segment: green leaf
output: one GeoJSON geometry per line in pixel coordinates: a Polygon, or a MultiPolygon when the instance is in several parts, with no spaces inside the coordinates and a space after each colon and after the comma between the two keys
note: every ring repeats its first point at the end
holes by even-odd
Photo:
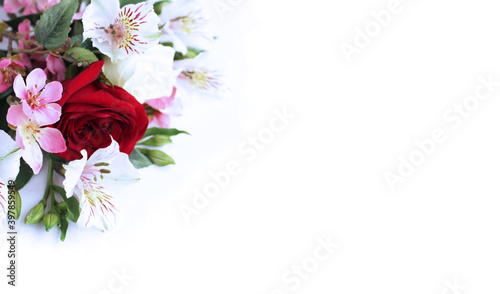
{"type": "Polygon", "coordinates": [[[15,181],[18,190],[20,190],[30,181],[34,174],[31,168],[24,160],[25,159],[21,159],[20,170],[15,181]]]}
{"type": "Polygon", "coordinates": [[[131,162],[136,169],[140,169],[153,165],[153,162],[147,157],[136,149],[135,148],[131,154],[130,154],[129,158],[131,162]]]}
{"type": "Polygon", "coordinates": [[[91,39],[87,39],[81,43],[80,46],[82,48],[89,49],[89,50],[93,48],[93,45],[91,39]]]}
{"type": "Polygon", "coordinates": [[[44,152],[45,156],[46,154],[48,158],[56,162],[61,163],[66,163],[68,162],[64,159],[60,157],[55,154],[47,152],[44,152]]]}
{"type": "Polygon", "coordinates": [[[72,64],[70,65],[69,65],[66,71],[65,78],[66,79],[70,79],[74,78],[80,74],[84,69],[77,66],[77,64],[72,64]]]}
{"type": "Polygon", "coordinates": [[[74,222],[76,224],[80,215],[80,211],[79,202],[76,197],[72,196],[66,200],[66,202],[68,205],[68,219],[74,222]]]}
{"type": "Polygon", "coordinates": [[[63,0],[46,10],[42,15],[39,22],[35,25],[35,36],[37,41],[45,46],[49,50],[55,50],[61,48],[66,43],[69,33],[71,23],[73,16],[77,9],[78,5],[78,0],[63,0]]]}
{"type": "Polygon", "coordinates": [[[168,4],[172,3],[171,2],[170,0],[166,0],[162,1],[159,1],[155,3],[154,4],[154,9],[156,13],[156,14],[160,15],[163,8],[163,5],[168,4]]]}
{"type": "Polygon", "coordinates": [[[65,189],[57,185],[51,185],[51,189],[52,188],[65,200],[63,201],[67,201],[68,200],[65,189]]]}
{"type": "MultiPolygon", "coordinates": [[[[191,47],[187,47],[188,52],[185,55],[180,52],[176,52],[174,56],[174,60],[178,60],[191,59],[196,57],[200,54],[206,51],[204,50],[198,49],[191,47]]],[[[165,43],[160,43],[164,46],[173,47],[173,43],[169,42],[163,42],[165,43]]]]}
{"type": "Polygon", "coordinates": [[[82,21],[80,20],[74,20],[72,26],[72,28],[70,34],[72,36],[80,36],[82,35],[84,30],[82,21]]]}
{"type": "Polygon", "coordinates": [[[78,47],[75,47],[70,49],[64,54],[63,58],[68,61],[74,63],[85,62],[90,64],[94,62],[98,61],[98,59],[94,53],[87,49],[78,47]]]}
{"type": "Polygon", "coordinates": [[[7,99],[0,99],[0,129],[4,130],[4,131],[8,132],[10,129],[6,120],[6,116],[8,111],[9,106],[6,100],[7,99]]]}
{"type": "Polygon", "coordinates": [[[81,35],[75,35],[77,36],[73,36],[70,38],[71,42],[71,47],[80,47],[80,45],[83,41],[83,36],[81,35]]]}
{"type": "Polygon", "coordinates": [[[18,28],[19,24],[25,20],[25,19],[29,19],[32,25],[36,24],[39,19],[40,19],[41,15],[40,13],[36,14],[33,14],[20,17],[4,22],[12,28],[13,32],[18,32],[18,28]]]}
{"type": "Polygon", "coordinates": [[[172,137],[170,136],[175,136],[181,134],[189,134],[188,132],[182,131],[175,129],[170,129],[153,127],[148,129],[143,137],[144,138],[155,135],[162,135],[172,137]]]}
{"type": "Polygon", "coordinates": [[[65,214],[61,214],[60,220],[60,224],[59,222],[58,225],[59,226],[61,231],[60,240],[63,241],[65,240],[69,223],[67,219],[65,214]]]}
{"type": "Polygon", "coordinates": [[[120,0],[120,7],[124,7],[126,5],[133,4],[137,4],[145,1],[143,0],[120,0]]]}

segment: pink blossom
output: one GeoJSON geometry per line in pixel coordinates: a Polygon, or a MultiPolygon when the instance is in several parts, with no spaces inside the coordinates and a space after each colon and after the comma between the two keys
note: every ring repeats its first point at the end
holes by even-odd
{"type": "MultiPolygon", "coordinates": [[[[28,33],[31,29],[31,25],[30,20],[26,19],[18,25],[18,33],[22,35],[22,39],[18,41],[18,47],[21,49],[27,49],[27,50],[35,48],[37,45],[33,43],[26,43],[23,41],[37,41],[33,33],[28,33]]],[[[29,68],[39,67],[41,68],[45,67],[46,63],[45,56],[42,54],[32,54],[20,53],[22,58],[21,60],[24,65],[29,68]]]]}
{"type": "Polygon", "coordinates": [[[47,78],[45,72],[41,69],[37,68],[28,75],[25,83],[22,76],[17,76],[14,81],[14,91],[17,97],[21,99],[22,103],[22,109],[25,115],[30,119],[34,119],[41,125],[47,125],[55,123],[60,120],[61,112],[61,106],[53,102],[55,102],[61,99],[63,88],[61,82],[55,81],[45,85],[47,78]]]}
{"type": "Polygon", "coordinates": [[[35,14],[41,12],[43,12],[56,3],[60,2],[60,0],[4,0],[4,8],[6,12],[11,13],[15,13],[24,8],[23,15],[35,14]]]}
{"type": "Polygon", "coordinates": [[[62,81],[65,79],[66,67],[62,58],[58,58],[53,56],[49,54],[47,58],[47,68],[45,69],[45,73],[53,80],[62,81]]]}
{"type": "Polygon", "coordinates": [[[46,127],[41,127],[45,124],[40,124],[34,120],[29,118],[24,112],[22,105],[13,105],[8,109],[7,118],[8,123],[16,127],[16,140],[18,144],[24,151],[22,157],[33,170],[35,174],[38,174],[42,166],[43,156],[41,149],[51,153],[58,153],[66,151],[66,143],[60,131],[54,128],[46,127]]]}
{"type": "Polygon", "coordinates": [[[152,108],[152,112],[148,116],[150,120],[150,127],[154,127],[169,128],[170,126],[171,116],[176,116],[180,115],[178,99],[176,99],[176,95],[177,89],[174,87],[173,91],[171,96],[164,97],[156,99],[151,99],[146,101],[145,103],[152,108]]]}
{"type": "Polygon", "coordinates": [[[10,58],[4,58],[0,59],[0,93],[5,91],[12,86],[14,79],[19,75],[24,73],[25,66],[21,61],[20,63],[21,58],[18,54],[10,58]]]}

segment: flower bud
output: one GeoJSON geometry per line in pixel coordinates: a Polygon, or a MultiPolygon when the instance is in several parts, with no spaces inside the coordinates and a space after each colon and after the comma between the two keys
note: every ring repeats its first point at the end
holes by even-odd
{"type": "Polygon", "coordinates": [[[169,156],[163,152],[158,150],[148,149],[140,149],[138,150],[142,153],[152,161],[154,165],[161,166],[165,166],[171,164],[175,164],[174,160],[169,156]]]}
{"type": "Polygon", "coordinates": [[[68,208],[68,204],[65,202],[61,202],[57,203],[57,208],[61,211],[66,211],[68,208]]]}
{"type": "Polygon", "coordinates": [[[161,135],[155,135],[150,138],[142,142],[138,143],[138,145],[141,145],[155,147],[160,147],[165,145],[166,144],[172,143],[172,141],[169,136],[161,135]]]}
{"type": "Polygon", "coordinates": [[[19,193],[17,189],[14,184],[9,184],[8,189],[9,187],[9,215],[10,215],[16,220],[18,220],[20,216],[21,212],[22,201],[19,193]]]}
{"type": "Polygon", "coordinates": [[[34,224],[39,223],[42,219],[44,215],[45,208],[43,203],[42,202],[38,204],[29,211],[25,219],[25,224],[27,223],[34,224]]]}
{"type": "Polygon", "coordinates": [[[59,219],[59,217],[55,214],[51,212],[49,213],[43,217],[43,221],[47,232],[51,230],[57,223],[59,219]]]}

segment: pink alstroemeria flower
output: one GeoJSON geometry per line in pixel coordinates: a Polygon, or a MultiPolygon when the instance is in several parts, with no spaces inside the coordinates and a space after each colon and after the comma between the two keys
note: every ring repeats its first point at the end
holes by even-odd
{"type": "Polygon", "coordinates": [[[24,73],[25,66],[20,60],[21,58],[18,54],[10,58],[4,58],[0,59],[0,93],[6,91],[12,84],[16,76],[24,73]]]}
{"type": "Polygon", "coordinates": [[[22,76],[17,76],[14,81],[14,91],[17,97],[21,99],[22,103],[22,108],[26,116],[31,119],[35,119],[40,125],[47,125],[55,123],[60,119],[61,113],[61,106],[55,103],[53,103],[61,99],[63,88],[61,82],[55,81],[45,85],[47,78],[45,72],[41,69],[37,68],[28,75],[25,83],[22,76]]]}
{"type": "MultiPolygon", "coordinates": [[[[8,123],[16,127],[16,141],[20,147],[24,150],[22,157],[31,168],[35,174],[38,174],[42,166],[43,160],[43,155],[41,149],[51,153],[60,153],[66,151],[66,143],[60,131],[54,128],[44,127],[44,124],[40,124],[26,116],[21,105],[13,105],[8,109],[7,118],[8,123]]],[[[56,122],[56,121],[48,123],[51,124],[56,122]]]]}
{"type": "Polygon", "coordinates": [[[180,116],[180,105],[179,100],[176,96],[177,89],[174,86],[173,91],[171,96],[155,99],[146,100],[145,104],[153,108],[152,113],[148,113],[148,117],[150,121],[149,127],[154,127],[169,128],[170,126],[171,116],[180,116]]]}

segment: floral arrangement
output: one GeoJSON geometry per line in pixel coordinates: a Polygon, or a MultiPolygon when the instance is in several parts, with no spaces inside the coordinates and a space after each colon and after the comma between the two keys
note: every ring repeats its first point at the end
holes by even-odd
{"type": "Polygon", "coordinates": [[[56,226],[61,230],[61,240],[65,239],[69,223],[73,222],[84,228],[95,227],[104,231],[116,226],[118,210],[113,203],[112,188],[136,181],[140,178],[137,169],[152,165],[163,166],[174,164],[174,160],[159,149],[166,144],[171,143],[174,136],[187,133],[171,127],[171,118],[181,114],[180,96],[188,96],[195,90],[201,93],[216,94],[225,89],[217,72],[199,65],[200,56],[207,51],[215,37],[209,33],[207,12],[195,1],[174,0],[160,1],[103,0],[5,0],[1,4],[8,18],[0,24],[0,40],[4,46],[0,52],[0,222],[14,223],[22,214],[21,189],[46,166],[47,170],[47,184],[40,202],[26,213],[24,223],[34,224],[43,222],[47,231],[56,226]],[[55,174],[61,180],[56,183],[55,174]]]}

